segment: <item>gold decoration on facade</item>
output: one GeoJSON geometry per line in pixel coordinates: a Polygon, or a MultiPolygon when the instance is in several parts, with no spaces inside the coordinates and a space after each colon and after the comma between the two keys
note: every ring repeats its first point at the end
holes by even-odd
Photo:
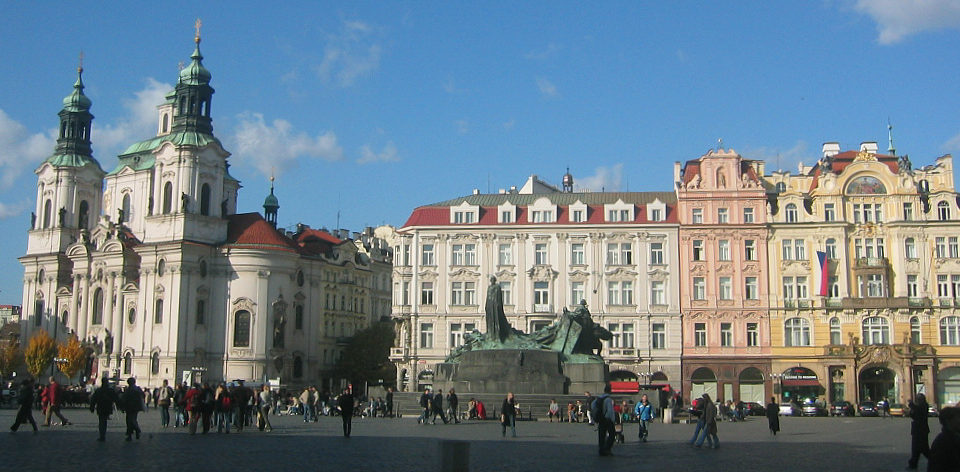
{"type": "Polygon", "coordinates": [[[876,154],[865,151],[861,151],[857,153],[855,159],[854,157],[854,162],[863,161],[877,161],[876,154]]]}

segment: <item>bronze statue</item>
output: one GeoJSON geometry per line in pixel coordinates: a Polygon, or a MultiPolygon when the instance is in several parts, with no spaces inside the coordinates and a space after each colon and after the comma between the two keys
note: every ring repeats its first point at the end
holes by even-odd
{"type": "Polygon", "coordinates": [[[494,276],[491,276],[485,305],[486,337],[489,340],[496,340],[501,343],[505,342],[511,331],[511,327],[505,316],[503,309],[503,296],[502,289],[494,276]]]}

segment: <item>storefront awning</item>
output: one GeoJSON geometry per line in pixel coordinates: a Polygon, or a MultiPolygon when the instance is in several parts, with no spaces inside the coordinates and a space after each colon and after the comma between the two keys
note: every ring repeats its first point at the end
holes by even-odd
{"type": "Polygon", "coordinates": [[[610,384],[612,393],[639,393],[639,383],[635,381],[611,381],[610,384]]]}

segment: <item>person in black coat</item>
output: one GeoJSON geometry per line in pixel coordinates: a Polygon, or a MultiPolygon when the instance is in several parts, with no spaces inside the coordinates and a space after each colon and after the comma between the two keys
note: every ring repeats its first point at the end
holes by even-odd
{"type": "Polygon", "coordinates": [[[116,391],[109,383],[109,379],[104,377],[101,382],[101,386],[94,392],[90,399],[90,412],[96,411],[99,421],[99,434],[98,441],[105,441],[105,437],[107,426],[107,422],[113,412],[114,405],[120,407],[120,400],[116,391]]]}
{"type": "Polygon", "coordinates": [[[18,410],[14,424],[10,428],[11,432],[16,432],[21,424],[29,423],[32,425],[35,435],[38,431],[38,427],[32,415],[32,409],[34,401],[34,391],[31,378],[25,378],[22,382],[18,395],[19,410],[18,410]]]}
{"type": "Polygon", "coordinates": [[[452,420],[456,423],[460,423],[458,416],[458,398],[453,388],[451,388],[448,393],[447,400],[448,407],[451,413],[452,420]]]}
{"type": "Polygon", "coordinates": [[[393,409],[394,405],[394,393],[392,387],[388,387],[386,394],[386,407],[385,416],[389,417],[393,417],[394,415],[393,409]]]}
{"type": "Polygon", "coordinates": [[[350,438],[352,426],[352,419],[354,411],[354,405],[355,401],[350,389],[345,389],[342,394],[338,398],[338,406],[340,410],[343,424],[343,431],[344,437],[350,438]]]}
{"type": "Polygon", "coordinates": [[[776,402],[775,397],[771,397],[771,401],[767,404],[765,414],[768,420],[769,429],[774,436],[780,431],[779,412],[779,406],[776,402]]]}
{"type": "Polygon", "coordinates": [[[445,425],[448,421],[443,410],[443,391],[439,390],[434,396],[431,403],[433,414],[432,424],[436,424],[436,420],[439,415],[445,425]]]}
{"type": "Polygon", "coordinates": [[[908,469],[917,469],[919,458],[921,454],[929,459],[929,448],[928,437],[929,433],[928,416],[928,410],[929,406],[927,402],[924,394],[918,394],[916,404],[912,401],[908,402],[909,412],[911,419],[911,456],[908,462],[908,469]]]}
{"type": "Polygon", "coordinates": [[[948,407],[941,410],[939,419],[943,428],[941,433],[935,438],[930,449],[928,459],[928,472],[945,472],[956,471],[960,462],[960,407],[948,407]]]}
{"type": "Polygon", "coordinates": [[[141,430],[138,423],[138,414],[145,409],[145,401],[142,389],[136,385],[135,378],[131,377],[127,380],[128,385],[122,394],[120,399],[126,418],[126,441],[131,441],[131,437],[134,433],[139,441],[141,434],[141,430]]]}

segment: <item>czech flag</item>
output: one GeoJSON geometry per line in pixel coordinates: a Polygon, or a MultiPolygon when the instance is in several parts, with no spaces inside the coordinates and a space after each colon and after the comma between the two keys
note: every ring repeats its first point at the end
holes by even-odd
{"type": "Polygon", "coordinates": [[[821,296],[827,296],[829,288],[829,278],[828,269],[829,261],[825,252],[821,251],[816,252],[818,260],[820,273],[819,276],[820,285],[818,295],[821,296]]]}

